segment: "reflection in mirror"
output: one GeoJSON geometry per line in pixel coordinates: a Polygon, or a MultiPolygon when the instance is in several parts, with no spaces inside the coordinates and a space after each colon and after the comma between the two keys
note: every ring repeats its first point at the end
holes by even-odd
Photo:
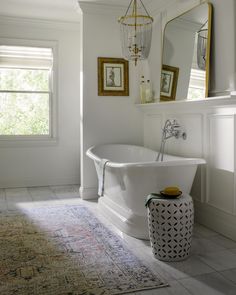
{"type": "Polygon", "coordinates": [[[163,46],[163,53],[161,83],[161,91],[160,96],[162,101],[204,98],[208,96],[209,69],[210,47],[211,20],[212,8],[211,4],[206,3],[196,7],[167,23],[164,33],[163,46]],[[166,68],[173,69],[179,73],[176,77],[172,71],[166,71],[166,68]],[[163,83],[165,83],[165,87],[163,87],[163,83]]]}

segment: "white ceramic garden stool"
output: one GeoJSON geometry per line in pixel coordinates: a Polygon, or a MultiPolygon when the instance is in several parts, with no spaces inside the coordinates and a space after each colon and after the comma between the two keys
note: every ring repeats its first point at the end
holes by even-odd
{"type": "Polygon", "coordinates": [[[163,261],[178,261],[186,259],[189,255],[191,247],[192,235],[194,219],[194,213],[193,202],[191,196],[184,193],[181,197],[173,199],[159,198],[158,199],[152,198],[148,204],[148,220],[150,240],[153,253],[156,258],[163,261]]]}

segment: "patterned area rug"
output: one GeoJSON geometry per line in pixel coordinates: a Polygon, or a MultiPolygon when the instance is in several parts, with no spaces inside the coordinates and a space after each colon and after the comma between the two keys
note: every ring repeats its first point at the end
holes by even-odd
{"type": "Polygon", "coordinates": [[[93,214],[84,206],[60,206],[47,208],[27,209],[20,213],[0,213],[0,295],[32,295],[36,294],[45,295],[58,295],[62,294],[73,295],[100,295],[123,294],[140,290],[152,289],[167,286],[157,277],[139,260],[126,248],[119,237],[115,235],[95,218],[93,214]]]}

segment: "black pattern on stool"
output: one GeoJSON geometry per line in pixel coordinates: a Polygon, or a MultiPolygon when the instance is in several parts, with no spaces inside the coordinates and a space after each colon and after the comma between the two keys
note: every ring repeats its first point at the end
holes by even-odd
{"type": "Polygon", "coordinates": [[[149,232],[151,245],[154,256],[160,260],[167,261],[179,261],[187,258],[189,255],[191,247],[193,225],[194,219],[194,211],[192,198],[188,195],[183,195],[178,199],[154,199],[150,201],[148,209],[148,214],[149,232]]]}

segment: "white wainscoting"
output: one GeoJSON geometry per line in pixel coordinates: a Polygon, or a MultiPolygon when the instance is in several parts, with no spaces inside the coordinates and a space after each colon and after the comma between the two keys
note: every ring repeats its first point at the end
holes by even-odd
{"type": "Polygon", "coordinates": [[[180,155],[190,157],[204,157],[208,164],[198,168],[191,193],[195,203],[195,216],[197,221],[235,240],[236,240],[236,176],[235,172],[236,162],[235,151],[236,131],[236,96],[230,96],[214,99],[209,99],[200,101],[159,103],[146,105],[137,105],[144,114],[144,145],[155,150],[159,150],[161,139],[161,130],[166,119],[176,119],[184,129],[187,134],[187,139],[169,139],[166,144],[166,152],[172,154],[180,155]]]}
{"type": "Polygon", "coordinates": [[[230,115],[218,114],[212,114],[207,117],[209,128],[209,144],[208,155],[207,178],[207,187],[206,202],[210,205],[215,207],[225,212],[230,214],[234,214],[234,180],[235,176],[234,153],[235,155],[234,147],[234,143],[235,131],[234,133],[235,116],[234,114],[230,115]]]}

